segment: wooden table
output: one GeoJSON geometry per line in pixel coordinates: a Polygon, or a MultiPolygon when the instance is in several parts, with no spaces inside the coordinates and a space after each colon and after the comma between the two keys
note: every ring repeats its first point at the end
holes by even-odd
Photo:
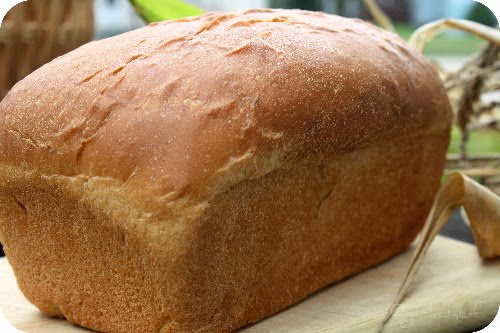
{"type": "MultiPolygon", "coordinates": [[[[479,257],[474,246],[442,237],[438,237],[432,246],[415,280],[409,293],[383,332],[454,332],[473,331],[490,323],[497,313],[500,303],[500,260],[485,262],[479,257]]],[[[245,329],[240,330],[240,333],[281,333],[300,332],[311,333],[344,332],[373,332],[383,317],[394,296],[412,252],[408,251],[386,263],[316,293],[297,305],[245,329]]],[[[84,329],[73,326],[62,320],[49,318],[41,314],[25,300],[16,285],[12,270],[5,259],[0,259],[0,305],[6,317],[16,328],[29,333],[57,333],[90,332],[84,329]]]]}

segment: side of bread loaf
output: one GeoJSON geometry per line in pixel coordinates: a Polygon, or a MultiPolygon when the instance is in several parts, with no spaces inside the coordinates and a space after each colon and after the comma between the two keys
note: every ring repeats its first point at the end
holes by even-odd
{"type": "Polygon", "coordinates": [[[209,13],[200,17],[160,23],[103,41],[90,43],[48,64],[19,83],[0,104],[0,237],[24,295],[47,315],[63,317],[87,328],[110,332],[226,332],[263,318],[296,302],[316,290],[390,258],[408,246],[422,226],[438,187],[449,137],[451,109],[439,77],[425,59],[396,36],[358,20],[351,20],[319,13],[285,10],[255,10],[231,13],[209,13]]]}

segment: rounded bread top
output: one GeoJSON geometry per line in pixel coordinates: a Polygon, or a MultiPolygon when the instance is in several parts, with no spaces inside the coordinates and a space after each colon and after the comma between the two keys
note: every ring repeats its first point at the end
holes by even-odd
{"type": "Polygon", "coordinates": [[[309,11],[260,9],[226,13],[213,12],[197,17],[158,23],[108,39],[89,43],[47,64],[17,84],[0,105],[0,163],[38,170],[48,175],[101,177],[116,179],[126,191],[162,205],[174,203],[182,199],[205,201],[243,181],[262,176],[274,170],[346,153],[393,140],[403,140],[425,135],[441,134],[450,127],[452,113],[446,93],[434,68],[416,51],[395,35],[363,21],[309,11]]]}

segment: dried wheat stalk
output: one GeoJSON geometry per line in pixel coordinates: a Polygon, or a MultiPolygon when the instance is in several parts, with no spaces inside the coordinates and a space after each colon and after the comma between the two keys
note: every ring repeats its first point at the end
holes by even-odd
{"type": "MultiPolygon", "coordinates": [[[[486,101],[486,94],[500,93],[500,30],[482,26],[476,23],[460,20],[442,20],[422,27],[412,36],[410,43],[422,51],[427,43],[437,34],[449,28],[456,28],[473,33],[489,41],[489,45],[476,57],[465,64],[461,70],[455,73],[441,73],[457,116],[457,122],[462,132],[461,151],[458,157],[449,157],[449,162],[461,166],[467,158],[466,145],[470,129],[478,126],[472,122],[487,114],[492,115],[494,126],[498,126],[499,113],[495,114],[500,104],[500,100],[486,101]]],[[[409,286],[434,238],[447,222],[454,209],[461,206],[465,209],[466,214],[471,226],[479,253],[484,258],[500,257],[500,198],[487,188],[461,173],[452,173],[441,187],[425,225],[407,270],[392,305],[378,328],[378,332],[382,332],[385,324],[389,321],[396,308],[403,299],[409,286]]],[[[491,189],[500,191],[500,155],[488,155],[475,160],[473,168],[468,169],[469,176],[481,178],[491,189]],[[486,161],[487,167],[482,166],[486,161]]]]}
{"type": "Polygon", "coordinates": [[[395,29],[393,24],[389,17],[384,13],[378,5],[375,0],[364,0],[364,4],[368,9],[375,22],[381,27],[387,30],[395,32],[395,29]]]}
{"type": "MultiPolygon", "coordinates": [[[[500,197],[468,177],[459,173],[454,173],[447,178],[446,182],[442,185],[434,203],[432,210],[426,222],[407,270],[390,309],[394,310],[403,299],[410,284],[416,274],[421,263],[427,251],[435,237],[448,221],[450,216],[457,207],[463,207],[469,221],[479,253],[483,258],[490,259],[500,257],[500,203],[500,197]]],[[[392,316],[393,312],[389,310],[378,328],[378,332],[382,332],[384,326],[392,316]]]]}

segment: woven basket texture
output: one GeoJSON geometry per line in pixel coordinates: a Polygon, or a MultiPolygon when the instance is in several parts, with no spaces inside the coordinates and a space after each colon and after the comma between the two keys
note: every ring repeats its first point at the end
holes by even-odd
{"type": "Polygon", "coordinates": [[[4,97],[14,84],[39,67],[55,58],[76,48],[92,39],[94,31],[93,8],[93,0],[29,0],[17,5],[8,12],[0,29],[0,100],[4,97]]]}

